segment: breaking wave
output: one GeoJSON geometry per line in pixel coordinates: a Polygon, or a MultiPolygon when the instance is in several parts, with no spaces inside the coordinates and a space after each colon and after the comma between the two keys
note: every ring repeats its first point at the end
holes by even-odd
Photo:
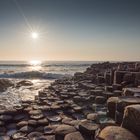
{"type": "Polygon", "coordinates": [[[36,79],[34,78],[43,79],[59,79],[67,77],[69,77],[72,75],[65,74],[51,73],[42,72],[38,71],[25,71],[27,72],[23,72],[9,73],[4,73],[0,74],[0,78],[17,78],[21,79],[19,78],[23,79],[21,78],[28,79],[36,79]]]}

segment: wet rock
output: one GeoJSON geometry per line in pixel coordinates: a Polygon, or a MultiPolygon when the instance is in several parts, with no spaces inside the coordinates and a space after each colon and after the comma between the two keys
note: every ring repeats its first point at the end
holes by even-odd
{"type": "Polygon", "coordinates": [[[92,135],[94,138],[95,132],[99,127],[97,124],[89,122],[90,121],[83,121],[85,122],[81,122],[79,126],[79,128],[80,132],[86,135],[92,135]]]}
{"type": "Polygon", "coordinates": [[[32,110],[28,113],[30,114],[30,118],[33,119],[37,120],[43,118],[44,116],[41,110],[32,110]]]}
{"type": "Polygon", "coordinates": [[[34,84],[30,81],[26,80],[23,80],[19,82],[16,84],[16,87],[27,86],[32,86],[34,84]]]}
{"type": "Polygon", "coordinates": [[[33,140],[37,138],[42,136],[43,134],[39,132],[32,132],[28,134],[28,138],[31,140],[33,140]]]}
{"type": "Polygon", "coordinates": [[[60,125],[56,128],[55,132],[55,136],[56,140],[64,140],[65,135],[76,131],[76,130],[73,126],[67,125],[60,125]]]}
{"type": "Polygon", "coordinates": [[[116,104],[118,101],[118,97],[110,97],[107,101],[107,105],[109,113],[109,115],[110,117],[115,119],[116,105],[116,104]]]}
{"type": "Polygon", "coordinates": [[[22,127],[28,125],[28,121],[22,121],[18,123],[17,122],[17,127],[21,128],[22,127]]]}
{"type": "Polygon", "coordinates": [[[85,140],[81,133],[79,132],[72,132],[74,133],[67,134],[64,139],[65,140],[85,140]]]}
{"type": "Polygon", "coordinates": [[[14,140],[25,138],[26,134],[27,133],[21,132],[17,132],[13,134],[12,137],[14,140]]]}
{"type": "Polygon", "coordinates": [[[44,132],[46,135],[50,135],[55,133],[55,129],[59,126],[57,125],[50,125],[45,127],[44,128],[44,132]]]}
{"type": "Polygon", "coordinates": [[[28,126],[25,126],[21,128],[20,129],[21,132],[28,133],[32,132],[34,129],[33,127],[26,125],[28,126]]]}
{"type": "Polygon", "coordinates": [[[140,122],[140,105],[129,105],[131,106],[127,106],[125,109],[123,118],[122,127],[123,127],[129,130],[139,137],[140,137],[140,132],[139,134],[140,128],[140,124],[139,126],[140,122]]]}
{"type": "Polygon", "coordinates": [[[120,127],[114,126],[107,126],[109,127],[105,127],[100,133],[96,139],[97,140],[138,140],[138,138],[136,136],[126,129],[120,127]]]}
{"type": "Polygon", "coordinates": [[[8,87],[14,86],[14,84],[11,80],[7,79],[0,79],[0,92],[4,92],[8,87]]]}
{"type": "Polygon", "coordinates": [[[106,98],[102,96],[97,96],[95,99],[95,103],[98,104],[104,104],[106,102],[106,98]]]}
{"type": "Polygon", "coordinates": [[[58,115],[54,116],[48,116],[47,119],[52,122],[58,122],[62,120],[62,118],[58,115]]]}

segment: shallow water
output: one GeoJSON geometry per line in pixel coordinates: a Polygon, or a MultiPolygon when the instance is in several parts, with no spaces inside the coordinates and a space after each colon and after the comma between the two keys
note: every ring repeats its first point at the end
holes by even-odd
{"type": "MultiPolygon", "coordinates": [[[[71,76],[76,72],[81,72],[85,71],[87,67],[88,67],[93,63],[97,63],[95,62],[79,61],[75,62],[71,61],[45,61],[38,63],[33,63],[22,61],[0,61],[0,78],[3,78],[10,79],[15,83],[17,82],[25,79],[30,81],[34,83],[33,84],[32,86],[23,86],[19,88],[10,88],[5,91],[0,93],[0,108],[9,108],[14,106],[15,105],[19,105],[22,99],[23,100],[34,100],[36,94],[37,96],[38,92],[38,91],[49,86],[51,82],[52,82],[56,79],[59,79],[64,77],[71,76]]],[[[35,62],[37,61],[32,61],[35,62]]]]}
{"type": "MultiPolygon", "coordinates": [[[[49,86],[51,82],[55,81],[53,80],[45,80],[35,79],[33,80],[29,80],[34,84],[31,86],[22,86],[18,88],[14,87],[12,87],[8,88],[5,92],[1,92],[0,95],[0,107],[1,109],[8,108],[12,108],[13,106],[20,105],[21,100],[34,100],[36,94],[37,95],[38,95],[38,91],[49,86]]],[[[13,82],[15,82],[15,83],[19,81],[21,81],[21,79],[14,79],[13,82]]]]}

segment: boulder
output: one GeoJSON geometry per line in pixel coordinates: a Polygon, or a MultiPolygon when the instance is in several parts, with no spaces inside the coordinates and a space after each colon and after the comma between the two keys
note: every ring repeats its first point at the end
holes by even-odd
{"type": "Polygon", "coordinates": [[[124,113],[124,110],[126,106],[134,104],[140,104],[140,98],[134,97],[119,97],[118,100],[116,108],[117,111],[121,113],[124,113]]]}
{"type": "Polygon", "coordinates": [[[95,133],[95,132],[99,127],[97,124],[89,122],[90,121],[84,121],[80,123],[79,126],[79,131],[84,134],[86,135],[90,135],[94,137],[95,133]]]}
{"type": "Polygon", "coordinates": [[[99,134],[96,139],[97,140],[138,140],[138,138],[132,133],[128,130],[124,128],[116,126],[108,126],[104,128],[99,134]]]}
{"type": "Polygon", "coordinates": [[[132,132],[140,138],[140,105],[132,105],[128,106],[125,108],[123,120],[122,125],[122,127],[126,128],[132,132]]]}
{"type": "Polygon", "coordinates": [[[67,134],[64,139],[65,140],[85,140],[83,136],[82,136],[80,132],[72,132],[74,133],[67,134]]]}
{"type": "Polygon", "coordinates": [[[56,140],[64,140],[65,135],[76,131],[76,130],[73,126],[67,125],[62,125],[64,124],[60,125],[55,129],[55,136],[56,140]]]}

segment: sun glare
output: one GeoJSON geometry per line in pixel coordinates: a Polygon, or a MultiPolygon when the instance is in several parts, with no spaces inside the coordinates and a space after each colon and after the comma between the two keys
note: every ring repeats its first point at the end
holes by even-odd
{"type": "Polygon", "coordinates": [[[31,64],[29,65],[36,66],[41,65],[41,61],[37,60],[33,60],[29,62],[31,64]]]}
{"type": "Polygon", "coordinates": [[[37,32],[33,32],[32,31],[31,36],[33,39],[37,39],[39,36],[37,32]]]}

